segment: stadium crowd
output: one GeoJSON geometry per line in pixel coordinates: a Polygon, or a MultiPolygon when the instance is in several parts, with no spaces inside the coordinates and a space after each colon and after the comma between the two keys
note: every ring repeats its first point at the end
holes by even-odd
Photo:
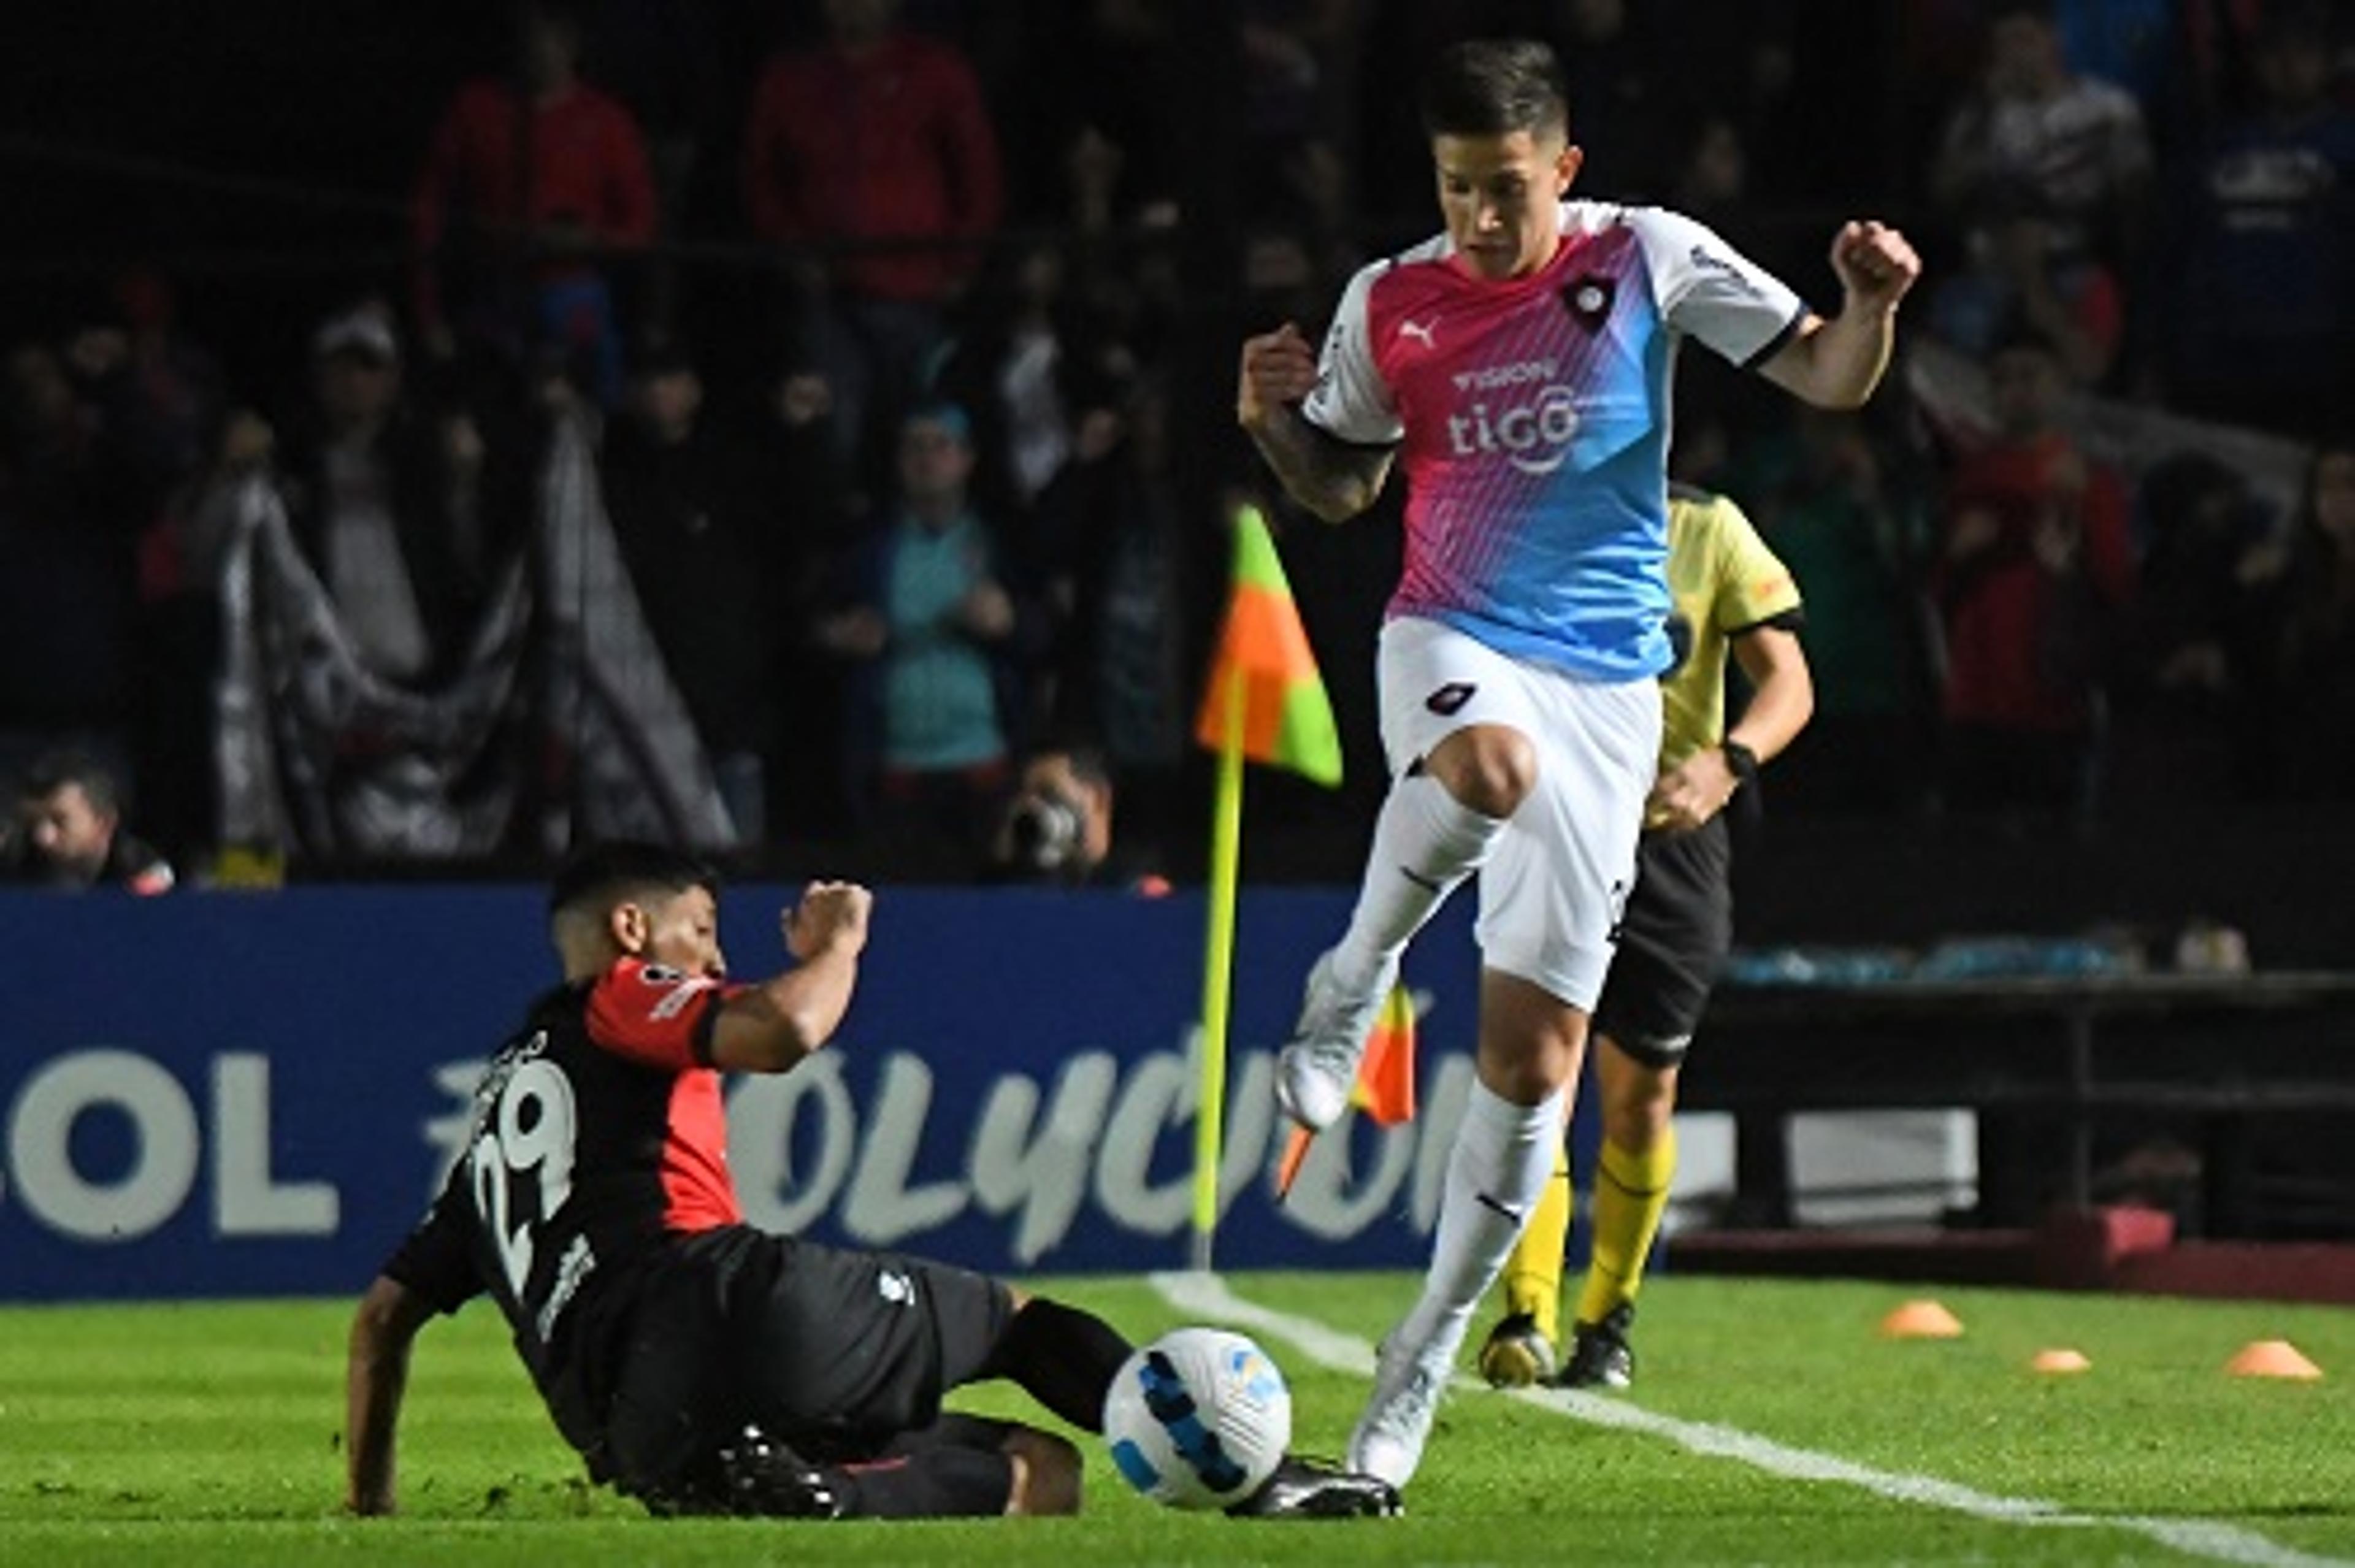
{"type": "MultiPolygon", "coordinates": [[[[660,4],[522,4],[465,71],[403,79],[436,112],[364,216],[401,240],[304,261],[302,287],[144,246],[11,314],[0,416],[0,778],[36,778],[62,752],[107,768],[124,818],[186,870],[538,865],[581,827],[653,830],[760,866],[847,865],[940,880],[998,874],[1032,753],[1077,750],[1119,800],[1123,860],[1184,872],[1208,796],[1189,724],[1223,584],[1223,505],[1253,471],[1222,398],[1241,334],[1325,310],[1356,264],[1429,232],[1428,176],[1407,84],[1440,43],[1477,32],[1549,37],[1568,62],[1585,194],[1668,205],[1702,220],[1804,290],[1831,292],[1821,215],[1865,200],[1901,219],[1928,261],[1891,386],[1856,415],[1801,408],[1694,354],[1681,373],[1673,477],[1735,496],[1803,585],[1818,714],[1773,779],[1775,812],[2099,816],[2355,793],[2355,42],[2344,8],[2299,0],[1914,0],[1869,6],[1732,0],[1316,0],[660,4]],[[1867,15],[1883,78],[1861,95],[1849,28],[1867,15]]],[[[1369,697],[1347,689],[1397,563],[1380,521],[1286,546],[1348,731],[1369,730],[1369,697]]],[[[1353,832],[1294,871],[1337,878],[1359,847],[1353,832]]]]}

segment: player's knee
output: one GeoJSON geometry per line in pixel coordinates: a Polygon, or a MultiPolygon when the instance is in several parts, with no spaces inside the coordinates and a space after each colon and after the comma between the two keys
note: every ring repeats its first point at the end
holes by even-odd
{"type": "Polygon", "coordinates": [[[1433,771],[1451,795],[1465,807],[1495,818],[1508,817],[1537,786],[1539,770],[1536,748],[1519,731],[1487,724],[1465,730],[1449,737],[1433,759],[1433,771]]]}
{"type": "Polygon", "coordinates": [[[1012,1478],[1007,1511],[1011,1514],[1034,1515],[1071,1514],[1080,1511],[1083,1462],[1077,1447],[1060,1436],[1031,1428],[1018,1426],[1008,1435],[1003,1448],[1009,1460],[1012,1478]]]}
{"type": "Polygon", "coordinates": [[[1517,1043],[1512,1049],[1494,1049],[1485,1040],[1476,1058],[1477,1077],[1484,1085],[1499,1096],[1517,1104],[1537,1105],[1565,1091],[1576,1073],[1577,1056],[1551,1041],[1540,1041],[1533,1045],[1517,1043]]]}

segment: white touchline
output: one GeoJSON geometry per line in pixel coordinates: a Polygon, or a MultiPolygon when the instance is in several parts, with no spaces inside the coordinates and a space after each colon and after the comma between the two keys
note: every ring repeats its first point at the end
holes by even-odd
{"type": "MultiPolygon", "coordinates": [[[[1662,1437],[1696,1453],[1734,1460],[1781,1477],[1849,1484],[1893,1500],[1947,1509],[1975,1517],[2032,1526],[2115,1529],[2136,1532],[2188,1555],[2261,1568],[2355,1568],[2349,1561],[2299,1552],[2238,1527],[2195,1520],[2073,1513],[2051,1501],[1990,1494],[1927,1476],[1878,1470],[1835,1456],[1789,1446],[1737,1428],[1665,1416],[1624,1401],[1570,1390],[1524,1389],[1509,1395],[1578,1421],[1662,1437]]],[[[1284,1339],[1322,1367],[1369,1377],[1375,1361],[1372,1343],[1307,1317],[1283,1313],[1239,1296],[1216,1274],[1159,1273],[1149,1276],[1154,1288],[1174,1309],[1187,1316],[1231,1323],[1284,1339]]],[[[1457,1382],[1493,1392],[1461,1373],[1457,1382]]]]}

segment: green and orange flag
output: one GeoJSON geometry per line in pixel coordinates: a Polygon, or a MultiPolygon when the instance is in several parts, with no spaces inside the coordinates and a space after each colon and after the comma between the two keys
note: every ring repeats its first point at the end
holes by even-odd
{"type": "Polygon", "coordinates": [[[1199,710],[1196,735],[1201,744],[1213,751],[1224,750],[1231,683],[1239,674],[1243,683],[1241,754],[1249,760],[1285,769],[1328,787],[1337,786],[1342,777],[1342,752],[1332,709],[1267,524],[1259,509],[1245,505],[1236,516],[1231,595],[1209,681],[1199,710]]]}

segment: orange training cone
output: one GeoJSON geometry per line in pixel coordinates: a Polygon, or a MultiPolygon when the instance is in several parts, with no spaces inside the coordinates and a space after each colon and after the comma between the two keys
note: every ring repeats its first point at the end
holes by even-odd
{"type": "Polygon", "coordinates": [[[1920,1299],[1903,1303],[1881,1320],[1880,1332],[1883,1337],[1893,1339],[1948,1339],[1959,1337],[1964,1331],[1961,1323],[1948,1309],[1934,1300],[1920,1299]]]}
{"type": "Polygon", "coordinates": [[[2073,1349],[2056,1348],[2041,1350],[2030,1360],[2030,1370],[2042,1374],[2065,1374],[2084,1372],[2091,1369],[2091,1361],[2081,1352],[2073,1349]]]}
{"type": "Polygon", "coordinates": [[[2224,1371],[2232,1376],[2316,1381],[2323,1376],[2322,1370],[2285,1339],[2254,1341],[2242,1349],[2226,1363],[2224,1371]]]}

